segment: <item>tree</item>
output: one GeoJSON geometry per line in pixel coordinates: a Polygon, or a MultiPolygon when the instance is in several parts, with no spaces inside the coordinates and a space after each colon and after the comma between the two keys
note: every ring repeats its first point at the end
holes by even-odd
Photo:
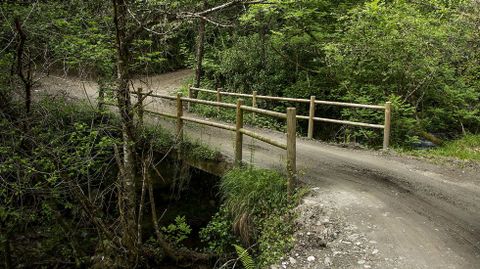
{"type": "MultiPolygon", "coordinates": [[[[137,205],[135,180],[137,174],[140,170],[138,166],[140,162],[135,154],[136,133],[129,83],[132,73],[133,60],[130,53],[134,40],[145,31],[162,36],[155,28],[160,27],[164,29],[174,29],[178,27],[174,22],[190,19],[202,19],[208,21],[208,15],[239,4],[245,4],[249,2],[236,0],[229,2],[201,11],[191,11],[185,10],[183,5],[168,2],[162,3],[138,3],[134,1],[118,0],[112,0],[113,6],[113,15],[116,37],[116,71],[117,75],[116,86],[117,106],[120,112],[122,129],[122,155],[117,150],[116,157],[120,171],[119,194],[119,207],[122,230],[122,243],[129,251],[129,261],[131,265],[137,259],[138,251],[136,233],[137,205]],[[142,14],[136,14],[136,10],[142,10],[142,14]],[[150,8],[152,12],[144,12],[150,8]]],[[[210,256],[190,251],[182,251],[176,250],[158,233],[157,238],[161,246],[169,257],[176,260],[188,259],[192,260],[205,259],[210,256]]]]}
{"type": "MultiPolygon", "coordinates": [[[[458,28],[452,34],[451,29],[459,26],[456,21],[458,7],[438,4],[434,1],[416,5],[401,0],[388,3],[381,1],[373,1],[351,11],[349,17],[345,21],[344,31],[338,41],[328,44],[325,48],[328,53],[328,62],[335,71],[337,79],[341,85],[337,94],[343,95],[345,100],[354,101],[368,100],[368,102],[380,103],[388,97],[412,107],[417,121],[414,125],[393,128],[399,130],[411,130],[408,135],[412,136],[420,134],[425,131],[437,133],[450,132],[454,129],[458,131],[465,127],[470,130],[479,124],[478,117],[478,106],[471,106],[479,97],[479,93],[471,80],[464,80],[464,69],[470,61],[468,55],[474,51],[465,44],[465,37],[470,36],[458,28]]],[[[393,134],[401,141],[409,142],[404,136],[408,134],[393,134]]],[[[474,28],[464,28],[470,32],[474,28]]]]}

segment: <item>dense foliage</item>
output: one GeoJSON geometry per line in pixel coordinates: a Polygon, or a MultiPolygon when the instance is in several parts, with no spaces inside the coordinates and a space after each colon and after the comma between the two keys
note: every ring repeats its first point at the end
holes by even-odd
{"type": "MultiPolygon", "coordinates": [[[[393,103],[393,143],[400,147],[410,147],[423,137],[441,145],[442,139],[461,138],[428,153],[478,159],[478,135],[480,131],[480,0],[354,0],[273,0],[267,1],[227,0],[120,0],[106,1],[54,0],[50,1],[1,1],[0,10],[0,245],[6,267],[20,266],[55,267],[89,266],[129,268],[145,264],[155,266],[166,260],[178,263],[210,262],[211,255],[230,258],[238,254],[244,264],[265,266],[275,261],[291,244],[291,201],[286,200],[286,182],[278,173],[252,169],[236,169],[227,174],[221,182],[222,205],[210,224],[202,232],[202,238],[207,245],[208,254],[185,248],[183,244],[193,234],[185,218],[179,215],[171,225],[159,228],[154,205],[152,212],[153,229],[144,228],[142,220],[146,205],[155,204],[150,175],[158,172],[153,161],[154,152],[169,152],[179,149],[191,153],[193,158],[215,160],[218,153],[190,142],[178,143],[176,136],[142,125],[138,119],[140,109],[131,100],[130,92],[134,79],[182,68],[196,68],[195,83],[209,88],[220,87],[232,91],[301,98],[315,95],[317,99],[373,104],[393,103]],[[73,105],[60,98],[41,99],[38,90],[45,77],[54,75],[73,76],[98,83],[98,108],[85,109],[86,104],[73,105]],[[102,101],[116,102],[120,118],[106,113],[102,101]],[[144,242],[141,234],[147,230],[154,235],[144,242]]],[[[377,146],[383,135],[375,130],[322,123],[315,130],[315,138],[345,142],[355,141],[377,146]]],[[[383,113],[360,109],[345,109],[322,105],[316,108],[319,117],[378,123],[383,123],[383,113]]],[[[233,122],[234,113],[198,105],[193,111],[212,117],[217,116],[233,122]]],[[[247,115],[246,122],[280,129],[284,124],[259,116],[247,115]]],[[[283,112],[288,103],[260,102],[258,106],[283,112]]],[[[185,172],[185,166],[179,163],[172,174],[185,172]]],[[[306,115],[309,107],[299,105],[298,114],[306,115]]],[[[305,132],[305,122],[300,122],[299,132],[305,132]]],[[[177,180],[183,191],[187,181],[177,180]]],[[[43,85],[43,91],[54,85],[43,85]]]]}
{"type": "MultiPolygon", "coordinates": [[[[398,145],[409,145],[420,137],[431,137],[430,133],[448,139],[466,133],[478,133],[480,124],[479,107],[479,57],[478,32],[480,4],[476,0],[449,1],[431,0],[418,2],[402,0],[388,1],[373,0],[369,1],[290,0],[286,1],[270,1],[266,4],[251,5],[243,9],[233,8],[212,18],[206,29],[203,85],[210,88],[220,85],[231,91],[250,92],[256,90],[261,94],[306,98],[313,94],[319,99],[378,104],[390,101],[394,102],[393,129],[393,142],[398,145]]],[[[113,42],[115,36],[109,2],[71,1],[40,2],[35,5],[2,3],[4,20],[1,26],[3,51],[0,61],[3,70],[13,70],[16,48],[15,29],[11,26],[15,18],[20,18],[27,36],[26,50],[35,72],[61,71],[93,77],[107,90],[114,79],[115,48],[113,42]]],[[[182,23],[165,24],[136,34],[130,55],[134,74],[153,74],[196,64],[196,24],[182,23]]],[[[134,3],[129,10],[133,24],[142,17],[149,18],[155,6],[162,6],[167,12],[205,9],[223,1],[147,1],[134,3]]],[[[323,139],[352,140],[378,145],[382,135],[376,131],[323,123],[316,131],[316,136],[323,139]]],[[[318,106],[317,116],[380,123],[383,119],[382,114],[359,109],[341,109],[337,107],[318,106]]],[[[268,102],[262,105],[272,109],[283,109],[286,104],[268,102]]],[[[299,113],[307,114],[307,107],[299,107],[299,113]]]]}
{"type": "MultiPolygon", "coordinates": [[[[479,99],[480,94],[478,62],[479,58],[478,27],[480,22],[478,1],[370,1],[275,1],[276,5],[258,5],[251,8],[241,19],[241,26],[232,36],[231,31],[217,37],[208,56],[206,67],[209,78],[222,80],[227,88],[234,91],[250,92],[254,90],[264,94],[308,98],[311,94],[320,99],[376,104],[393,101],[395,109],[393,120],[393,140],[398,145],[408,145],[426,133],[432,133],[443,138],[450,138],[463,133],[478,133],[480,124],[479,99]]],[[[320,106],[316,114],[326,117],[381,123],[383,115],[366,111],[320,106]]],[[[331,138],[335,133],[342,141],[347,134],[365,143],[382,135],[370,130],[345,128],[324,124],[316,134],[324,138],[331,138]]],[[[271,109],[277,105],[267,104],[271,109]]],[[[306,114],[306,107],[300,113],[306,114]]]]}
{"type": "Polygon", "coordinates": [[[3,255],[17,266],[28,266],[39,267],[53,265],[73,267],[88,263],[99,241],[93,225],[83,209],[86,204],[78,203],[84,199],[99,205],[105,205],[103,217],[106,222],[111,221],[108,207],[111,201],[105,201],[105,194],[113,194],[114,177],[116,170],[112,159],[113,145],[117,141],[118,132],[108,117],[99,117],[84,104],[73,105],[60,99],[52,99],[39,104],[35,108],[33,117],[41,120],[32,122],[30,118],[5,114],[0,119],[0,176],[1,180],[0,197],[0,239],[3,255]],[[8,246],[10,253],[4,253],[4,246],[8,246]]]}
{"type": "MultiPolygon", "coordinates": [[[[114,148],[120,143],[121,135],[118,116],[112,113],[100,112],[84,102],[74,102],[57,96],[46,96],[34,105],[31,115],[27,117],[21,113],[21,106],[14,106],[11,113],[2,113],[0,120],[0,262],[8,266],[45,267],[71,267],[94,266],[100,261],[104,264],[115,266],[122,257],[114,257],[118,253],[111,250],[116,248],[117,218],[120,213],[116,205],[118,197],[117,180],[120,173],[115,160],[114,148]],[[113,229],[106,237],[98,229],[113,229]]],[[[160,160],[154,160],[160,164],[164,159],[164,154],[170,152],[174,144],[174,138],[170,133],[158,126],[148,126],[139,131],[138,152],[159,155],[160,160]]],[[[173,246],[182,247],[185,240],[191,236],[192,230],[187,224],[184,216],[177,216],[172,223],[158,229],[173,246]]],[[[152,235],[151,228],[145,228],[145,251],[149,254],[140,261],[143,265],[161,264],[164,253],[152,235]]],[[[218,153],[198,143],[185,140],[183,147],[196,153],[192,158],[199,160],[217,160],[218,153]]],[[[173,196],[177,191],[173,186],[160,196],[173,196]]],[[[174,176],[171,171],[163,171],[165,178],[174,176]]]]}

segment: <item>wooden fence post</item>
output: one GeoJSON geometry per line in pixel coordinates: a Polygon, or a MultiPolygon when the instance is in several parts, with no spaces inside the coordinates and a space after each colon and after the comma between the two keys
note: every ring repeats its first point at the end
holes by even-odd
{"type": "MultiPolygon", "coordinates": [[[[192,88],[191,90],[192,85],[190,83],[188,86],[188,98],[192,99],[194,97],[193,92],[192,88]]],[[[192,106],[191,102],[188,102],[187,107],[187,111],[190,112],[191,112],[192,106]]]]}
{"type": "Polygon", "coordinates": [[[291,195],[296,187],[297,183],[296,170],[296,108],[290,107],[287,110],[287,166],[288,188],[288,194],[291,195]]]}
{"type": "Polygon", "coordinates": [[[390,142],[391,122],[391,102],[386,102],[385,107],[385,115],[384,132],[384,136],[383,149],[386,150],[389,148],[390,142]]]}
{"type": "Polygon", "coordinates": [[[314,128],[315,107],[315,101],[316,97],[315,96],[311,96],[310,99],[309,117],[308,126],[308,138],[311,139],[313,138],[314,128]]]}
{"type": "Polygon", "coordinates": [[[241,106],[245,104],[243,99],[238,99],[237,101],[236,114],[236,133],[235,154],[235,165],[239,167],[242,163],[242,157],[243,139],[243,135],[240,130],[243,128],[243,114],[244,114],[242,109],[241,106]]]}
{"type": "Polygon", "coordinates": [[[143,90],[142,88],[138,88],[137,95],[137,110],[138,122],[139,126],[143,126],[144,120],[144,116],[143,97],[143,90]]]}
{"type": "MultiPolygon", "coordinates": [[[[217,102],[222,102],[221,92],[222,88],[217,88],[216,99],[217,102]]],[[[217,107],[217,112],[220,112],[220,107],[217,107]]]]}
{"type": "Polygon", "coordinates": [[[177,141],[178,143],[182,143],[183,139],[183,131],[184,123],[182,118],[183,116],[183,111],[182,94],[178,92],[176,100],[177,112],[177,120],[176,129],[177,141]]]}
{"type": "MultiPolygon", "coordinates": [[[[257,108],[257,91],[253,91],[252,96],[252,107],[257,108]]],[[[256,113],[252,113],[252,117],[255,121],[256,115],[256,113]]]]}

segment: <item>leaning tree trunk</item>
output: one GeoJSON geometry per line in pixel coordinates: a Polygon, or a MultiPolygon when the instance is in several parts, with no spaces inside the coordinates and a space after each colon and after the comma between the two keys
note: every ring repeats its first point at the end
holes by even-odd
{"type": "MultiPolygon", "coordinates": [[[[204,19],[200,19],[198,32],[196,54],[196,63],[195,78],[195,82],[194,86],[198,88],[199,87],[200,87],[201,78],[203,70],[204,46],[205,48],[205,34],[206,20],[204,19]]],[[[197,92],[198,91],[194,91],[195,96],[197,92]]]]}
{"type": "Polygon", "coordinates": [[[128,250],[131,258],[135,258],[137,254],[136,221],[136,204],[135,181],[136,167],[134,151],[135,133],[133,119],[133,111],[131,102],[128,81],[129,83],[129,66],[128,45],[126,41],[126,30],[127,8],[124,0],[113,0],[114,14],[114,20],[116,31],[116,36],[117,58],[116,64],[117,68],[117,104],[121,117],[123,145],[123,151],[119,186],[119,203],[120,219],[122,231],[122,243],[128,250]]]}

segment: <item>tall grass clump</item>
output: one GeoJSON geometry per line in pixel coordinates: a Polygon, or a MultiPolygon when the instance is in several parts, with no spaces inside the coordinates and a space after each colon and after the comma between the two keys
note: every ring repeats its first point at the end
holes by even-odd
{"type": "Polygon", "coordinates": [[[257,231],[252,227],[255,218],[263,218],[288,206],[287,191],[287,180],[281,175],[275,171],[268,170],[252,169],[233,169],[225,175],[220,185],[220,190],[222,194],[225,207],[231,215],[234,225],[234,231],[239,234],[244,242],[248,242],[253,237],[257,231]]]}
{"type": "Polygon", "coordinates": [[[201,231],[201,238],[208,243],[209,250],[226,255],[235,253],[234,245],[241,245],[250,251],[258,264],[263,267],[275,262],[293,246],[294,217],[293,208],[297,205],[299,195],[289,198],[287,194],[287,181],[285,176],[275,171],[248,167],[236,168],[226,173],[223,177],[219,187],[222,198],[222,204],[220,209],[206,228],[201,231]]]}

